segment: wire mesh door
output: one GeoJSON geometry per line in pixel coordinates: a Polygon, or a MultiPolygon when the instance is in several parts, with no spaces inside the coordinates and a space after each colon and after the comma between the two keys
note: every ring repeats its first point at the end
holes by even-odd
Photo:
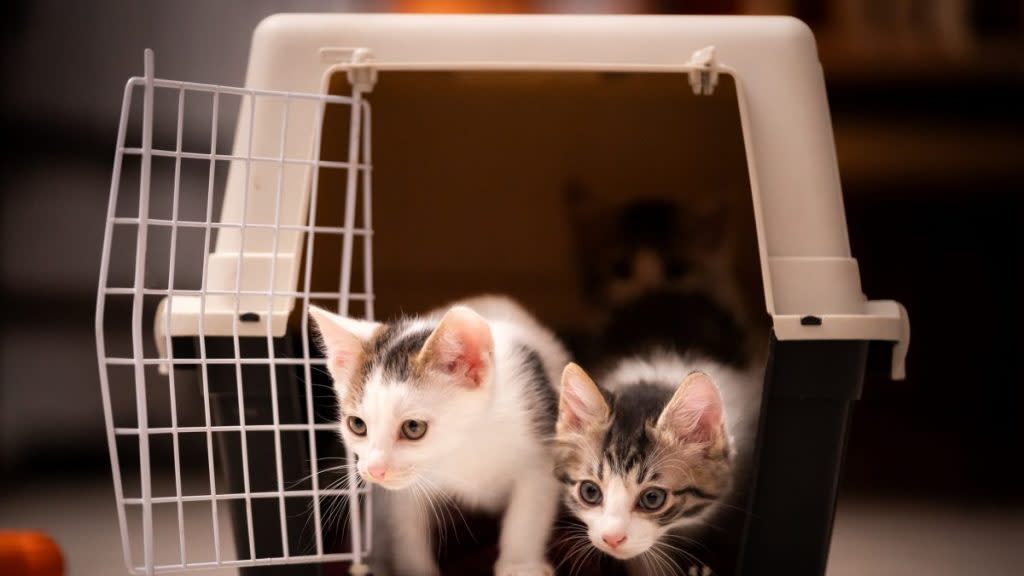
{"type": "Polygon", "coordinates": [[[351,458],[336,432],[333,393],[309,330],[309,302],[338,308],[341,313],[373,318],[370,152],[370,108],[359,88],[345,96],[246,89],[157,79],[151,51],[146,51],[145,76],[130,79],[125,90],[118,133],[97,300],[96,335],[102,395],[125,562],[132,573],[149,574],[202,568],[275,566],[337,561],[349,563],[353,573],[362,571],[371,546],[369,490],[347,469],[351,458]],[[343,117],[348,133],[323,135],[321,128],[329,116],[343,117]],[[233,146],[225,142],[225,124],[238,117],[233,146]]]}

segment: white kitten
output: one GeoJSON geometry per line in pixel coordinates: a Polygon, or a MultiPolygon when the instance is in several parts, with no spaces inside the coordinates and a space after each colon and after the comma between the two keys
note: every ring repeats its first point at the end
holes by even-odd
{"type": "Polygon", "coordinates": [[[560,342],[524,310],[506,297],[481,297],[426,316],[385,324],[345,318],[311,306],[339,400],[342,438],[357,456],[357,472],[366,480],[389,490],[387,519],[393,567],[401,575],[433,575],[439,572],[432,545],[434,512],[426,498],[437,495],[472,508],[503,515],[496,575],[552,575],[544,554],[556,512],[560,489],[554,477],[550,444],[556,417],[559,374],[568,357],[560,342]]]}

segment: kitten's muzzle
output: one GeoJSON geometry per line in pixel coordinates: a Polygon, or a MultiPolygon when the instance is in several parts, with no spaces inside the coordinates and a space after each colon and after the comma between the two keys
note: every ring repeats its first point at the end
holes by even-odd
{"type": "Polygon", "coordinates": [[[379,482],[386,479],[388,469],[387,465],[382,463],[376,463],[367,467],[367,472],[372,479],[379,482]]]}
{"type": "Polygon", "coordinates": [[[602,535],[602,539],[606,545],[608,545],[612,550],[617,549],[620,545],[626,541],[627,537],[625,534],[619,533],[607,533],[602,535]]]}
{"type": "Polygon", "coordinates": [[[364,470],[360,470],[360,474],[366,482],[375,484],[389,490],[400,490],[408,487],[415,482],[415,474],[408,471],[385,467],[383,470],[370,469],[376,467],[368,467],[364,470]]]}
{"type": "Polygon", "coordinates": [[[591,539],[593,545],[601,551],[608,555],[620,560],[626,560],[636,556],[645,551],[637,549],[635,543],[629,541],[624,534],[606,534],[602,536],[600,541],[591,539]]]}

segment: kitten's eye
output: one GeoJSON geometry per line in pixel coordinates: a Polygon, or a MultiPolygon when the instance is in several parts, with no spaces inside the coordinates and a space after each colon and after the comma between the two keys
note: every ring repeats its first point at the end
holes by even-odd
{"type": "Polygon", "coordinates": [[[349,417],[347,421],[349,429],[358,436],[365,436],[367,432],[367,427],[365,422],[360,418],[353,416],[349,417]]]}
{"type": "Polygon", "coordinates": [[[660,509],[665,503],[667,496],[665,490],[658,488],[652,488],[643,492],[638,499],[638,504],[640,508],[649,511],[654,511],[660,509]]]}
{"type": "Polygon", "coordinates": [[[417,440],[423,437],[427,430],[427,422],[420,420],[411,420],[413,419],[403,422],[401,430],[402,436],[410,440],[417,440]]]}
{"type": "Polygon", "coordinates": [[[582,481],[579,487],[579,495],[581,500],[585,503],[591,505],[599,505],[602,499],[602,494],[601,490],[594,482],[588,481],[582,481]]]}

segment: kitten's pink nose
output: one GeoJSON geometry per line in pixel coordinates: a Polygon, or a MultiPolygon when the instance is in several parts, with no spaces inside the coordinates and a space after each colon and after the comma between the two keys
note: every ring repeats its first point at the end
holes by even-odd
{"type": "Polygon", "coordinates": [[[619,533],[607,533],[602,536],[603,541],[610,547],[613,549],[617,549],[620,545],[626,541],[627,537],[625,534],[619,533]]]}
{"type": "Polygon", "coordinates": [[[367,471],[373,479],[378,480],[382,480],[386,477],[387,467],[385,464],[372,464],[367,467],[367,471]]]}

